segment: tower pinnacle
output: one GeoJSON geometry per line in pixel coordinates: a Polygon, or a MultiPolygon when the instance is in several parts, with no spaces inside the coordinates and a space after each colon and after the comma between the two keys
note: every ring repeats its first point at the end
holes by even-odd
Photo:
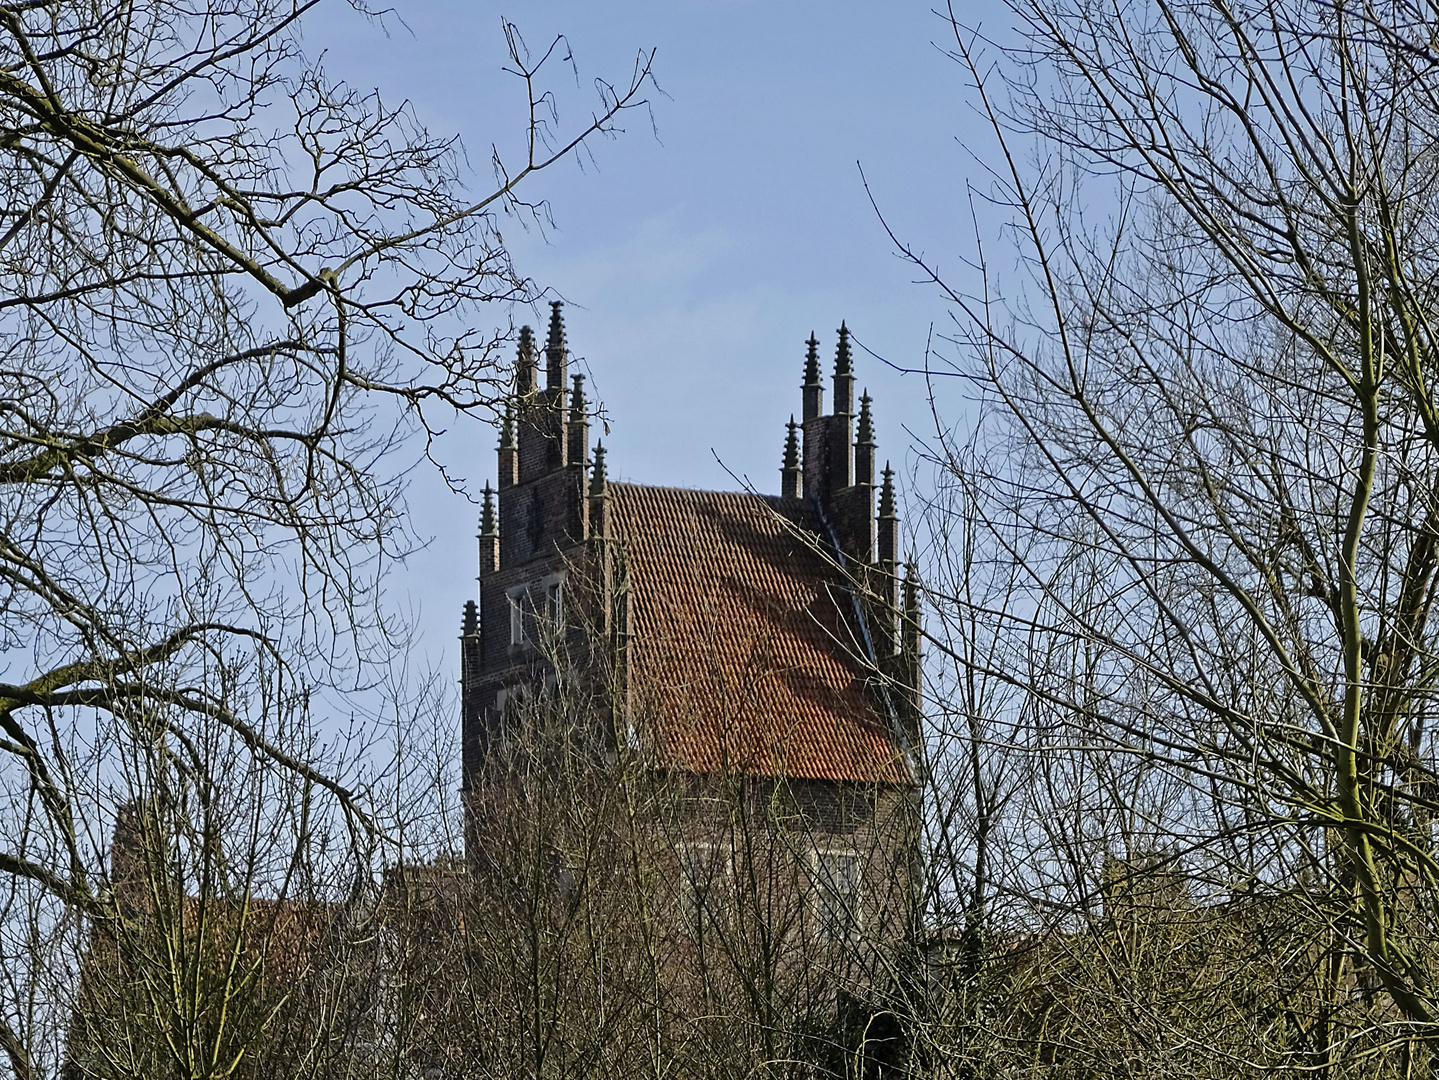
{"type": "Polygon", "coordinates": [[[481,521],[481,536],[497,535],[497,525],[495,511],[494,492],[487,480],[484,488],[481,521]]]}
{"type": "Polygon", "coordinates": [[[605,458],[606,452],[601,441],[597,441],[594,450],[594,457],[589,489],[588,514],[588,535],[591,539],[604,540],[608,535],[608,506],[605,458]]]}
{"type": "Polygon", "coordinates": [[[813,332],[807,342],[807,351],[802,388],[802,421],[806,423],[818,417],[823,412],[823,386],[821,381],[818,348],[819,343],[813,332]]]}
{"type": "Polygon", "coordinates": [[[902,638],[903,646],[912,658],[917,658],[919,650],[920,626],[920,609],[918,569],[912,554],[906,562],[903,584],[904,626],[902,638]]]}
{"type": "Polygon", "coordinates": [[[568,441],[567,460],[570,465],[584,467],[588,453],[588,438],[589,426],[583,374],[576,374],[572,377],[573,383],[568,421],[566,425],[566,437],[568,441]]]}
{"type": "Polygon", "coordinates": [[[834,384],[835,399],[833,409],[835,416],[853,416],[853,387],[854,381],[848,327],[843,320],[838,332],[839,336],[835,361],[834,384]]]}
{"type": "Polygon", "coordinates": [[[536,391],[536,352],[532,329],[527,325],[521,327],[517,349],[517,357],[515,373],[515,393],[522,398],[536,391]]]}
{"type": "Polygon", "coordinates": [[[842,320],[841,326],[838,331],[838,339],[835,374],[839,376],[852,374],[852,360],[849,339],[849,333],[846,322],[842,320]]]}
{"type": "Polygon", "coordinates": [[[513,399],[506,401],[502,422],[499,445],[501,449],[513,449],[515,444],[514,437],[514,416],[513,399]]]}
{"type": "Polygon", "coordinates": [[[547,341],[545,349],[547,364],[547,389],[564,388],[567,350],[562,309],[563,305],[562,301],[553,301],[547,341]]]}
{"type": "Polygon", "coordinates": [[[497,458],[498,470],[497,482],[500,489],[508,488],[517,482],[518,455],[515,427],[515,399],[512,397],[506,400],[502,421],[497,458]]]}
{"type": "Polygon", "coordinates": [[[787,425],[787,434],[782,462],[782,498],[799,498],[801,494],[801,471],[799,445],[797,432],[799,427],[792,414],[787,425]]]}
{"type": "Polygon", "coordinates": [[[875,449],[874,434],[871,410],[871,398],[866,391],[861,397],[855,445],[855,484],[868,487],[873,485],[874,477],[874,456],[875,449]]]}
{"type": "Polygon", "coordinates": [[[799,449],[797,435],[798,426],[792,414],[787,424],[787,435],[784,449],[783,468],[799,468],[799,449]]]}
{"type": "Polygon", "coordinates": [[[499,548],[500,540],[496,514],[495,494],[487,481],[484,490],[479,538],[479,570],[481,581],[495,573],[499,566],[499,548]]]}
{"type": "Polygon", "coordinates": [[[605,456],[606,452],[601,440],[595,445],[593,469],[590,486],[590,496],[603,496],[606,492],[607,476],[606,478],[605,456]]]}
{"type": "Polygon", "coordinates": [[[585,375],[576,373],[572,378],[573,388],[571,396],[569,420],[573,423],[586,421],[587,416],[587,404],[584,389],[585,375]]]}

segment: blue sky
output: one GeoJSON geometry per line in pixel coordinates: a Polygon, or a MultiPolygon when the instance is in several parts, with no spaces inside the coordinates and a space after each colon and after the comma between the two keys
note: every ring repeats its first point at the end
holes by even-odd
{"type": "MultiPolygon", "coordinates": [[[[505,238],[522,269],[566,300],[569,344],[608,413],[610,475],[647,483],[733,490],[732,472],[764,491],[776,491],[785,420],[798,409],[804,341],[815,330],[828,365],[842,318],[861,344],[902,367],[920,366],[931,331],[944,333],[947,307],[895,253],[863,189],[860,165],[880,207],[900,235],[958,275],[974,237],[966,180],[980,174],[970,150],[987,142],[961,71],[936,48],[948,28],[926,2],[886,4],[688,0],[616,4],[539,2],[513,8],[451,0],[398,0],[395,19],[376,27],[338,4],[308,28],[307,50],[324,50],[330,76],[410,102],[431,131],[459,133],[480,186],[489,180],[490,147],[514,155],[524,132],[524,88],[505,72],[502,16],[517,24],[532,50],[564,33],[580,75],[557,63],[550,72],[563,130],[583,121],[594,104],[593,77],[624,81],[639,50],[655,48],[653,117],[632,113],[620,138],[594,143],[592,160],[566,162],[538,178],[529,195],[549,200],[555,225],[544,233],[505,225],[505,238]]],[[[473,594],[475,508],[418,472],[412,499],[418,529],[434,541],[391,583],[394,599],[415,606],[431,660],[448,666],[462,602],[473,594]]],[[[924,382],[860,353],[858,381],[873,393],[881,457],[908,464],[912,432],[932,429],[924,382]]],[[[494,433],[477,425],[451,432],[440,453],[477,487],[494,475],[494,433]]],[[[970,4],[962,18],[986,15],[970,4]]]]}

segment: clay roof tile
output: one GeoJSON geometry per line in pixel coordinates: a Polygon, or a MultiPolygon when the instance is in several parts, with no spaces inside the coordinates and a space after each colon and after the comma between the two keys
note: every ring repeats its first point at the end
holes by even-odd
{"type": "Polygon", "coordinates": [[[629,660],[638,713],[649,726],[656,754],[665,765],[700,772],[734,769],[771,776],[857,782],[910,783],[910,773],[867,682],[872,669],[861,657],[852,626],[851,603],[835,570],[807,537],[818,529],[804,503],[757,495],[611,484],[615,537],[625,545],[628,560],[632,635],[629,660]]]}

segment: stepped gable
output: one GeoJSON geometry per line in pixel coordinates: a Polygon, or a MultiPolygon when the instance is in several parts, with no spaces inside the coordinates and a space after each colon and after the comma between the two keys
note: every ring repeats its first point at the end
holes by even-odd
{"type": "Polygon", "coordinates": [[[497,456],[499,483],[484,496],[479,532],[480,598],[466,605],[461,623],[463,783],[476,776],[493,742],[503,737],[510,696],[554,684],[545,669],[563,655],[603,698],[607,738],[637,738],[661,768],[821,782],[914,786],[919,730],[920,614],[914,570],[905,570],[903,593],[893,472],[886,466],[876,486],[877,442],[872,399],[856,385],[847,324],[838,329],[831,411],[826,414],[817,336],[806,340],[800,418],[785,425],[779,497],[610,483],[604,447],[590,444],[588,397],[582,377],[570,375],[562,305],[555,303],[544,349],[546,386],[538,387],[539,352],[532,329],[520,330],[513,395],[506,403],[497,456]]]}
{"type": "Polygon", "coordinates": [[[609,483],[614,538],[625,545],[630,584],[629,665],[639,699],[633,703],[650,730],[658,765],[698,772],[734,770],[757,775],[848,782],[910,784],[914,780],[865,682],[868,672],[846,608],[852,603],[831,565],[800,533],[823,535],[814,507],[796,499],[609,483]]]}

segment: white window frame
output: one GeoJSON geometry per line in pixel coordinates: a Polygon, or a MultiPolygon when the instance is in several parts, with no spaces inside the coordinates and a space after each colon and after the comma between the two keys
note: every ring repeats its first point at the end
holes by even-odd
{"type": "Polygon", "coordinates": [[[523,601],[528,595],[527,589],[521,588],[507,591],[510,614],[510,646],[522,646],[528,644],[528,640],[525,630],[525,620],[523,606],[523,601]]]}
{"type": "Polygon", "coordinates": [[[565,574],[555,573],[510,587],[506,592],[510,613],[510,646],[515,647],[532,647],[537,643],[531,639],[531,628],[536,618],[543,618],[556,627],[562,626],[564,615],[564,592],[565,574]]]}

